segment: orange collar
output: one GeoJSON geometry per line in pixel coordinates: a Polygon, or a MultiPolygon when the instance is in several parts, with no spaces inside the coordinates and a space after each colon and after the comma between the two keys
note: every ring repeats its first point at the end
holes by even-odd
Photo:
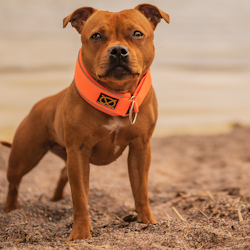
{"type": "Polygon", "coordinates": [[[103,112],[112,116],[126,116],[129,112],[130,120],[131,124],[134,124],[137,114],[139,111],[139,107],[145,98],[151,87],[152,83],[151,75],[149,69],[141,80],[132,97],[130,93],[121,94],[112,92],[100,85],[96,80],[91,77],[85,68],[83,64],[80,50],[76,63],[74,80],[75,86],[78,92],[82,98],[94,107],[99,110],[103,112]],[[132,114],[133,110],[135,113],[135,117],[133,122],[132,120],[132,114]]]}

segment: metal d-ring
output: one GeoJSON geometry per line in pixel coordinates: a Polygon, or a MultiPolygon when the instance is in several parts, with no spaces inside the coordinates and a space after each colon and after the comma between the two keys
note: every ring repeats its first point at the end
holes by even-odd
{"type": "Polygon", "coordinates": [[[133,110],[135,102],[135,96],[133,96],[129,99],[132,100],[133,100],[129,111],[129,121],[131,125],[134,125],[136,121],[138,113],[135,113],[134,119],[133,116],[133,110]]]}

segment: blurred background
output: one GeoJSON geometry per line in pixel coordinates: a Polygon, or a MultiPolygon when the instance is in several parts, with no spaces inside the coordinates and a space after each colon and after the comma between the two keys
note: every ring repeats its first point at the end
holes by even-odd
{"type": "MultiPolygon", "coordinates": [[[[151,70],[159,105],[159,119],[154,135],[158,137],[173,134],[206,134],[226,132],[235,124],[250,125],[250,0],[244,0],[156,0],[147,2],[155,5],[170,15],[171,21],[169,25],[163,21],[158,26],[155,32],[155,41],[156,55],[151,70]]],[[[0,5],[0,139],[11,141],[18,125],[37,101],[47,96],[55,94],[70,84],[73,78],[75,61],[81,44],[79,34],[69,25],[63,30],[62,25],[62,19],[78,8],[84,6],[91,6],[102,10],[117,11],[134,7],[144,1],[132,0],[122,1],[100,0],[85,1],[81,0],[42,0],[17,0],[5,1],[1,0],[0,5]]]]}

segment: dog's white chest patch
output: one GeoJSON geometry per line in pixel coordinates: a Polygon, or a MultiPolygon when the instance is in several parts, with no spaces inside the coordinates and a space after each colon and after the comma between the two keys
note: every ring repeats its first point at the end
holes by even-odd
{"type": "Polygon", "coordinates": [[[112,117],[114,118],[110,119],[109,123],[105,125],[102,126],[106,128],[106,129],[110,131],[110,134],[114,132],[115,134],[114,143],[115,147],[114,150],[114,154],[115,154],[119,151],[120,147],[119,145],[116,145],[117,139],[118,134],[120,130],[120,128],[124,126],[121,120],[117,117],[112,117]]]}
{"type": "Polygon", "coordinates": [[[110,119],[109,123],[105,125],[103,125],[106,129],[110,131],[110,133],[115,132],[116,134],[117,135],[121,127],[123,127],[123,125],[121,121],[118,117],[112,117],[114,118],[110,119]]]}

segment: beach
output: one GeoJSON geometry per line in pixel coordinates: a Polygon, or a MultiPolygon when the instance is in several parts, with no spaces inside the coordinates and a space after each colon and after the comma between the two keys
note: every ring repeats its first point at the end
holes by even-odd
{"type": "Polygon", "coordinates": [[[148,225],[137,222],[127,168],[127,149],[118,160],[107,166],[90,166],[89,210],[92,227],[92,238],[80,241],[66,242],[72,228],[73,212],[70,188],[67,183],[64,194],[65,199],[55,202],[50,200],[54,191],[60,172],[64,165],[63,161],[51,153],[47,153],[38,166],[23,178],[19,191],[19,209],[15,210],[8,214],[4,212],[4,204],[8,186],[6,176],[8,157],[10,150],[5,147],[0,147],[0,248],[9,250],[18,249],[96,249],[143,249],[147,250],[164,249],[219,249],[223,250],[234,249],[248,249],[250,244],[249,232],[250,228],[250,202],[249,189],[250,167],[250,129],[237,127],[231,132],[223,135],[197,136],[174,136],[152,139],[152,158],[149,176],[149,199],[152,212],[158,222],[148,225]]]}
{"type": "MultiPolygon", "coordinates": [[[[249,249],[250,213],[249,181],[250,175],[250,42],[250,0],[212,0],[208,1],[192,0],[179,1],[157,0],[149,1],[169,14],[171,20],[169,25],[162,21],[155,30],[155,59],[151,67],[154,88],[158,99],[159,113],[158,122],[151,143],[152,158],[149,176],[149,202],[157,223],[147,224],[138,223],[127,168],[128,148],[118,160],[107,166],[90,166],[89,214],[92,227],[92,238],[73,242],[65,242],[72,230],[73,212],[70,185],[66,185],[63,200],[52,202],[51,198],[61,171],[65,164],[61,159],[49,152],[32,171],[23,177],[19,190],[18,209],[7,214],[4,209],[8,185],[6,176],[10,148],[0,145],[0,249],[12,250],[21,249],[65,249],[69,250],[82,249],[186,249],[249,249]]],[[[69,25],[63,30],[61,20],[77,8],[86,5],[115,12],[127,8],[132,8],[142,2],[129,0],[122,2],[107,0],[79,1],[54,0],[50,1],[13,0],[0,2],[0,140],[11,142],[17,127],[37,101],[67,88],[73,79],[75,61],[81,45],[79,34],[69,25]]]]}

